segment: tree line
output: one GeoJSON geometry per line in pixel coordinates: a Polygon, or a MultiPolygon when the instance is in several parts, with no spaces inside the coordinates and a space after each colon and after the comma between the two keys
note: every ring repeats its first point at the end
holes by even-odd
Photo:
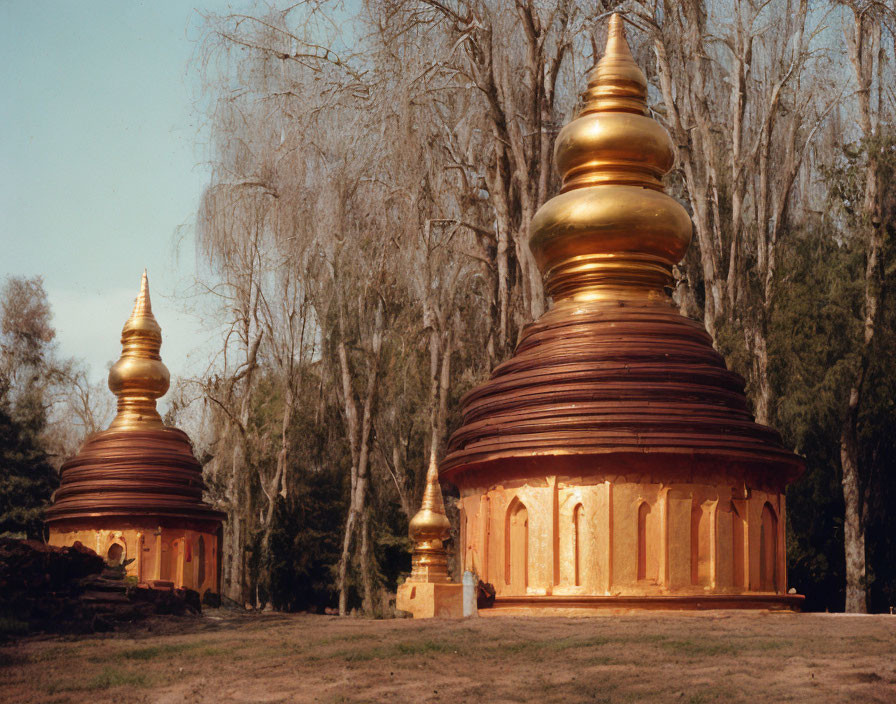
{"type": "Polygon", "coordinates": [[[665,186],[691,213],[695,239],[677,270],[674,300],[684,314],[702,320],[731,367],[743,375],[757,420],[775,426],[807,463],[806,475],[788,490],[788,579],[816,609],[883,610],[896,603],[896,518],[887,509],[896,497],[896,377],[892,242],[896,219],[896,80],[896,14],[890,2],[781,0],[657,0],[585,3],[563,0],[367,0],[351,12],[338,2],[318,1],[205,15],[195,61],[211,176],[197,215],[196,246],[202,266],[196,284],[225,333],[206,373],[179,382],[168,419],[190,425],[213,500],[225,511],[224,592],[237,601],[289,609],[389,612],[388,595],[409,565],[406,525],[419,504],[429,451],[440,453],[459,420],[458,399],[511,354],[520,330],[548,306],[526,239],[536,209],[559,188],[551,153],[556,132],[573,115],[590,66],[599,58],[609,11],[623,11],[633,52],[648,76],[650,110],[672,135],[678,158],[665,186]]]}

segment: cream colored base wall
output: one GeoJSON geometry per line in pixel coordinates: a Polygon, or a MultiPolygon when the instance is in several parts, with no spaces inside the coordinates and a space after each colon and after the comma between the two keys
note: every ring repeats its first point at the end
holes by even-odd
{"type": "Polygon", "coordinates": [[[498,596],[584,595],[607,596],[787,593],[784,533],[785,511],[783,494],[700,484],[671,485],[606,481],[594,484],[577,484],[550,477],[513,485],[499,485],[483,489],[460,489],[462,569],[472,570],[495,587],[498,596]]]}
{"type": "Polygon", "coordinates": [[[71,546],[77,541],[92,549],[111,564],[115,564],[133,559],[126,567],[127,575],[135,577],[141,582],[152,580],[172,581],[176,587],[193,589],[201,594],[208,590],[218,593],[217,538],[214,533],[163,527],[144,529],[130,527],[117,530],[113,528],[93,529],[78,528],[69,530],[51,525],[48,543],[55,546],[71,546]]]}
{"type": "Polygon", "coordinates": [[[398,587],[397,591],[396,606],[398,610],[412,613],[414,618],[463,618],[463,585],[454,583],[440,583],[412,582],[408,581],[398,587]]]}

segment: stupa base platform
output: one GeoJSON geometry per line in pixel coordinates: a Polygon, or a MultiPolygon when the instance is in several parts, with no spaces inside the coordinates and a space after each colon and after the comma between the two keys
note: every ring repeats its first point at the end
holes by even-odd
{"type": "Polygon", "coordinates": [[[800,611],[805,600],[802,594],[760,594],[743,595],[684,595],[638,596],[513,596],[496,597],[493,607],[479,610],[480,616],[520,615],[543,616],[586,616],[600,611],[615,610],[743,610],[800,611]]]}
{"type": "Polygon", "coordinates": [[[463,611],[462,584],[456,583],[441,583],[407,582],[398,587],[396,601],[396,609],[410,613],[416,618],[463,618],[463,611]]]}

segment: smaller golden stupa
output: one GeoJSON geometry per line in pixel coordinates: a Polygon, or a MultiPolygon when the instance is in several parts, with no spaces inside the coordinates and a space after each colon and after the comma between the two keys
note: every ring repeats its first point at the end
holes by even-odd
{"type": "Polygon", "coordinates": [[[426,484],[420,509],[410,521],[409,534],[415,545],[412,554],[412,572],[406,582],[398,588],[396,609],[412,613],[415,618],[460,618],[463,614],[462,585],[451,581],[447,567],[447,552],[444,544],[450,534],[450,523],[445,511],[438,475],[438,465],[433,451],[426,478],[426,484]]]}
{"type": "Polygon", "coordinates": [[[152,311],[145,270],[135,307],[121,334],[122,355],[109,372],[109,387],[118,398],[118,413],[108,429],[89,436],[77,454],[62,465],[60,486],[47,513],[50,545],[69,546],[78,541],[94,550],[111,564],[126,564],[127,574],[147,583],[219,592],[221,530],[224,514],[202,501],[203,484],[200,463],[195,459],[188,436],[180,430],[166,426],[156,408],[156,401],[169,389],[169,371],[161,360],[162,333],[152,311]]]}

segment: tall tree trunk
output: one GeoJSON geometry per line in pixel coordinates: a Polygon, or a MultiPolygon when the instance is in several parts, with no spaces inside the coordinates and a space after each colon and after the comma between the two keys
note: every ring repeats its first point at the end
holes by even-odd
{"type": "MultiPolygon", "coordinates": [[[[861,226],[868,229],[868,246],[864,280],[863,333],[859,351],[859,359],[849,393],[847,411],[841,431],[841,456],[842,484],[845,508],[844,525],[844,546],[846,561],[846,593],[845,610],[849,613],[867,613],[867,597],[865,538],[865,507],[857,428],[863,390],[870,361],[883,291],[882,251],[885,228],[882,218],[880,195],[880,175],[878,158],[873,148],[868,147],[861,226]]],[[[877,59],[878,79],[883,90],[882,57],[878,56],[881,37],[881,25],[868,14],[869,7],[854,10],[854,27],[849,49],[859,89],[856,93],[859,110],[859,123],[864,137],[868,141],[878,133],[871,95],[875,63],[877,59]]]]}
{"type": "MultiPolygon", "coordinates": [[[[339,342],[339,355],[342,376],[345,412],[348,434],[351,441],[353,458],[351,495],[343,537],[342,551],[337,569],[337,586],[339,593],[339,615],[346,615],[348,591],[347,578],[352,546],[357,535],[366,506],[368,490],[372,419],[378,384],[379,359],[381,351],[383,327],[383,314],[382,303],[378,302],[376,311],[369,355],[367,383],[362,415],[359,421],[351,383],[351,376],[344,341],[339,342]]],[[[372,602],[372,587],[364,582],[365,602],[372,602]]],[[[372,574],[364,569],[364,558],[362,554],[362,571],[372,578],[372,574]]],[[[367,579],[362,573],[362,580],[367,579]]]]}
{"type": "Polygon", "coordinates": [[[755,390],[754,395],[754,410],[756,421],[762,424],[769,425],[772,421],[771,413],[772,393],[769,375],[769,361],[766,330],[767,324],[763,314],[761,318],[749,331],[752,341],[749,347],[753,356],[755,390]]]}
{"type": "Polygon", "coordinates": [[[700,173],[700,140],[692,136],[693,130],[686,128],[676,105],[673,75],[664,38],[658,28],[654,35],[654,50],[657,61],[657,68],[663,100],[667,110],[666,122],[677,148],[689,201],[692,205],[694,229],[697,241],[705,292],[704,313],[704,325],[711,336],[715,339],[717,323],[722,314],[723,298],[722,284],[719,280],[720,264],[715,248],[711,214],[708,205],[710,198],[708,187],[708,175],[700,173]]]}
{"type": "Polygon", "coordinates": [[[850,391],[849,410],[841,432],[840,453],[842,472],[842,485],[845,509],[844,522],[844,541],[846,574],[845,609],[846,613],[867,613],[865,532],[864,509],[861,495],[856,432],[853,424],[858,408],[860,393],[854,386],[850,391]]]}
{"type": "Polygon", "coordinates": [[[495,211],[496,242],[497,296],[498,315],[497,326],[497,355],[499,359],[503,357],[506,351],[507,345],[509,321],[509,276],[510,221],[508,205],[505,201],[502,180],[504,174],[500,172],[489,179],[489,189],[492,195],[495,211]]]}
{"type": "Polygon", "coordinates": [[[231,453],[230,470],[227,493],[229,505],[228,510],[229,538],[227,542],[228,550],[225,554],[225,595],[238,603],[242,604],[247,600],[244,557],[245,551],[245,536],[243,514],[246,509],[244,498],[245,463],[243,455],[243,437],[234,430],[232,434],[237,435],[231,453]]]}
{"type": "Polygon", "coordinates": [[[260,546],[258,582],[264,587],[270,597],[271,574],[270,565],[270,543],[277,498],[279,496],[285,496],[285,476],[288,457],[288,428],[292,418],[293,406],[292,393],[287,389],[281,421],[281,447],[278,453],[275,474],[268,480],[259,472],[259,481],[267,502],[267,507],[263,514],[262,531],[262,538],[260,546]]]}
{"type": "Polygon", "coordinates": [[[361,536],[360,555],[360,561],[363,595],[362,607],[365,614],[375,615],[374,594],[374,560],[372,552],[372,531],[369,508],[365,508],[362,513],[362,517],[360,529],[361,536]]]}

